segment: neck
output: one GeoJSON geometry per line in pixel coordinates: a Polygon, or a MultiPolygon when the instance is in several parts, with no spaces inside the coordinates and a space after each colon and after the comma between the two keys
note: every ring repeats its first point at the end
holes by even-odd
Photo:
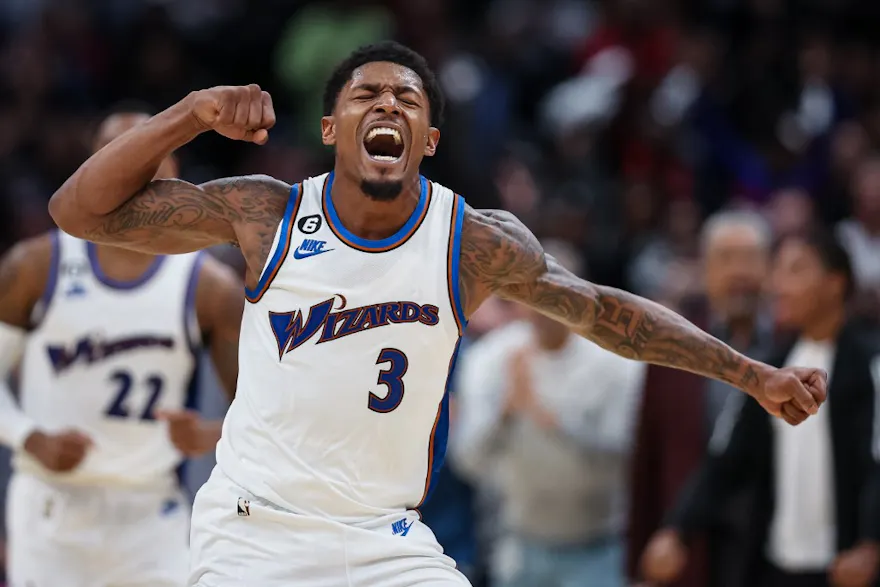
{"type": "Polygon", "coordinates": [[[408,220],[418,204],[421,193],[421,182],[418,176],[404,183],[401,193],[394,200],[382,201],[372,199],[361,191],[360,180],[349,177],[337,171],[334,175],[331,197],[337,214],[346,229],[359,237],[372,240],[378,240],[394,235],[408,220]]]}
{"type": "Polygon", "coordinates": [[[97,260],[103,273],[113,279],[124,281],[136,279],[142,275],[156,260],[156,256],[126,249],[101,245],[95,245],[97,260]]]}
{"type": "Polygon", "coordinates": [[[845,312],[842,304],[829,309],[825,310],[818,316],[809,322],[802,330],[802,335],[810,340],[821,341],[832,340],[836,338],[844,322],[845,316],[845,312]]]}

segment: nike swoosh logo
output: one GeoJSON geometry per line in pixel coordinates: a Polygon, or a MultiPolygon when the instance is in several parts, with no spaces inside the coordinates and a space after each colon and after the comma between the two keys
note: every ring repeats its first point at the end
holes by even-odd
{"type": "Polygon", "coordinates": [[[408,533],[414,522],[410,522],[409,524],[404,526],[404,530],[399,534],[402,536],[406,536],[408,533]]]}
{"type": "Polygon", "coordinates": [[[300,251],[299,249],[295,249],[293,255],[294,259],[302,259],[318,255],[324,253],[333,251],[333,249],[329,249],[314,251],[300,251]]]}

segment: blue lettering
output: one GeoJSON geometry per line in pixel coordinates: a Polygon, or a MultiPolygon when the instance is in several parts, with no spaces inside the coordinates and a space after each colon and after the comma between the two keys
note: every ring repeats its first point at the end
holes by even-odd
{"type": "MultiPolygon", "coordinates": [[[[389,302],[354,308],[345,309],[345,297],[340,295],[315,305],[310,308],[306,317],[301,310],[281,313],[269,312],[269,323],[276,341],[280,360],[287,353],[308,341],[320,330],[321,332],[316,344],[321,344],[343,337],[390,324],[418,322],[432,327],[439,323],[439,308],[434,305],[422,305],[412,302],[389,302]],[[338,297],[341,301],[339,309],[332,311],[338,297]]],[[[325,243],[311,239],[305,239],[302,245],[303,251],[310,247],[312,251],[321,251],[325,243]]]]}

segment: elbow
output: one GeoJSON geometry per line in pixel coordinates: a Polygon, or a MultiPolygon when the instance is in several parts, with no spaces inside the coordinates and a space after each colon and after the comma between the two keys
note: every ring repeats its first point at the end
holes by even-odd
{"type": "Polygon", "coordinates": [[[64,232],[78,238],[86,238],[86,233],[90,227],[83,214],[77,213],[77,209],[73,202],[74,197],[73,190],[69,185],[70,179],[51,196],[48,205],[48,212],[55,224],[64,232]]]}

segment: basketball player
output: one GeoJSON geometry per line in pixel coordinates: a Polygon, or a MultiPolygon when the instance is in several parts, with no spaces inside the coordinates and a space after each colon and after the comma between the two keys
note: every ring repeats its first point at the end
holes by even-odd
{"type": "MultiPolygon", "coordinates": [[[[192,412],[185,411],[199,347],[206,336],[220,377],[229,390],[234,390],[237,368],[238,327],[242,304],[239,281],[226,266],[202,253],[162,257],[91,243],[57,232],[20,243],[0,261],[0,381],[4,380],[16,356],[22,354],[20,381],[22,410],[12,400],[8,387],[0,390],[0,439],[15,451],[13,476],[8,495],[9,578],[15,587],[179,587],[185,584],[188,568],[189,500],[182,495],[175,470],[185,454],[194,455],[213,449],[219,436],[219,425],[200,422],[192,412]],[[156,421],[160,411],[167,411],[170,425],[156,421]]],[[[123,113],[109,117],[100,128],[97,147],[148,119],[148,115],[123,113]]],[[[156,177],[176,177],[176,164],[169,154],[156,162],[156,177]]]]}
{"type": "Polygon", "coordinates": [[[383,43],[358,50],[336,68],[326,87],[323,143],[336,149],[334,171],[291,186],[266,176],[228,178],[197,185],[178,180],[151,181],[162,159],[209,129],[230,138],[264,145],[275,120],[271,98],[256,85],[200,90],[114,141],[88,160],[54,195],[49,210],[63,229],[82,238],[151,253],[182,253],[221,243],[240,245],[249,268],[240,347],[240,377],[217,450],[218,466],[194,502],[190,585],[203,587],[260,586],[447,586],[468,584],[419,519],[417,509],[429,494],[446,447],[448,399],[444,390],[468,316],[491,294],[520,302],[561,322],[605,348],[628,357],[684,369],[731,383],[758,399],[768,410],[794,424],[815,413],[825,396],[825,375],[816,369],[776,369],[744,357],[665,308],[625,292],[581,281],[544,254],[536,238],[508,212],[473,210],[454,192],[419,175],[419,164],[437,150],[444,102],[437,82],[422,57],[395,43],[383,43]]]}

